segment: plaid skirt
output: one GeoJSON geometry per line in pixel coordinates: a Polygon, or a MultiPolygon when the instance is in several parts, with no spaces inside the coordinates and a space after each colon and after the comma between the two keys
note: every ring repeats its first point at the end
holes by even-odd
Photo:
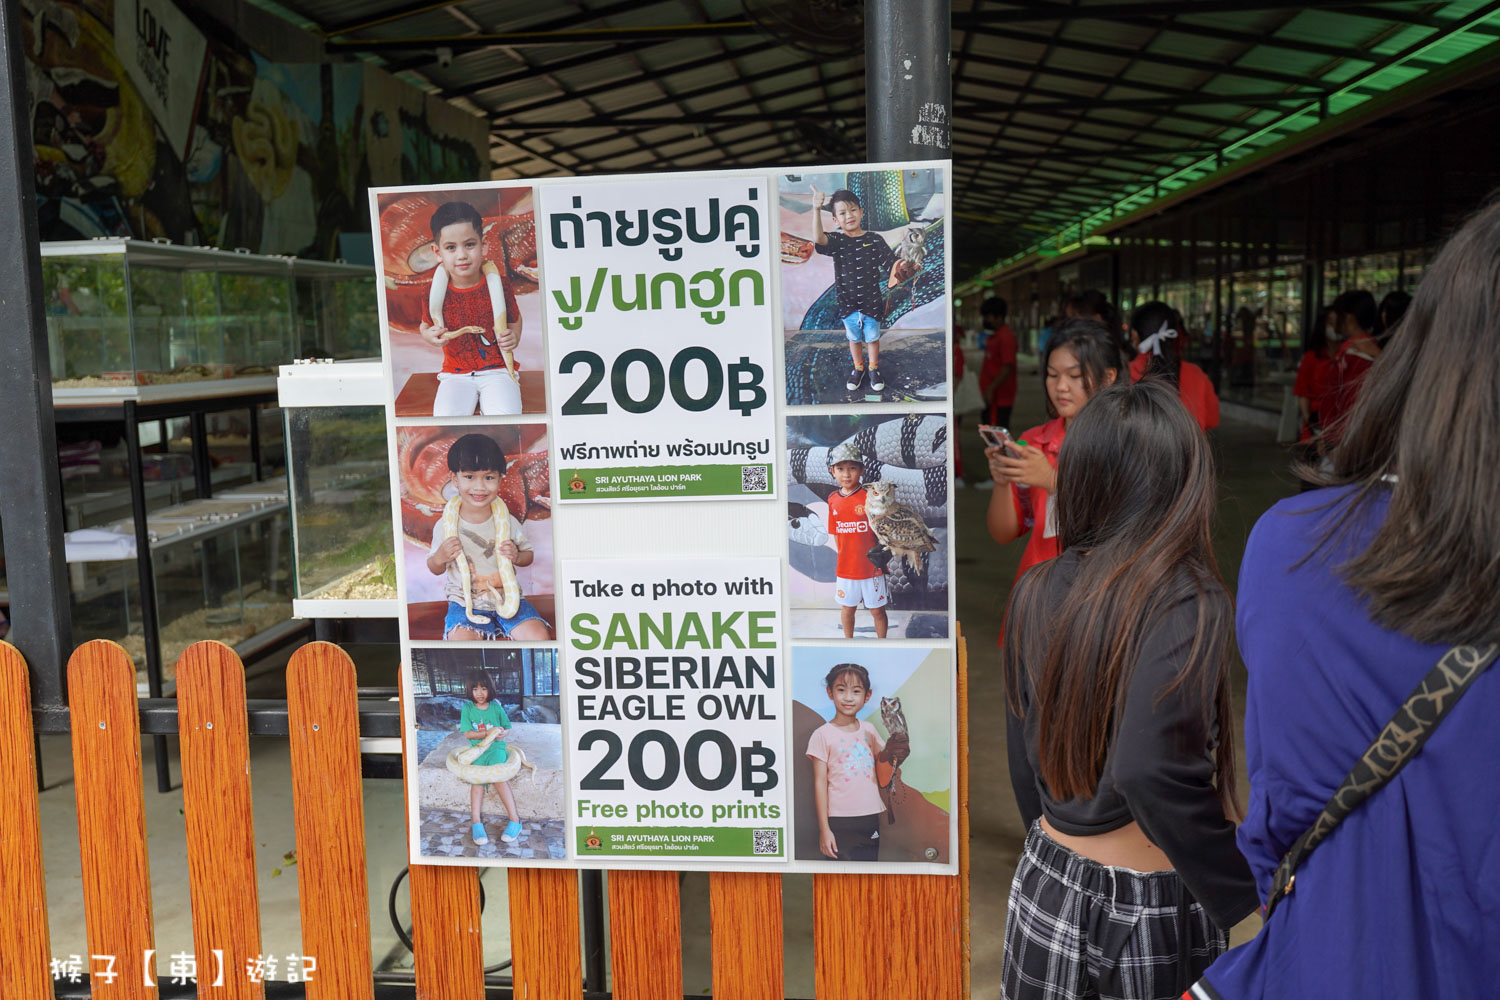
{"type": "Polygon", "coordinates": [[[1005,931],[1002,992],[1003,1000],[1071,1000],[1077,998],[1112,1000],[1176,1000],[1228,946],[1228,932],[1217,930],[1174,872],[1140,873],[1091,861],[1048,838],[1037,822],[1030,829],[1011,889],[1005,931]]]}

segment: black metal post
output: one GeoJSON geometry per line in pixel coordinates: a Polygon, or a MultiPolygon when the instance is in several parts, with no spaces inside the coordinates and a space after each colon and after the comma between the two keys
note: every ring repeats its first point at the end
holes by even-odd
{"type": "Polygon", "coordinates": [[[252,404],[249,409],[249,445],[253,470],[254,482],[260,482],[263,478],[263,463],[261,453],[261,446],[259,420],[260,408],[258,404],[252,404]]]}
{"type": "Polygon", "coordinates": [[[193,468],[196,495],[198,499],[207,499],[212,496],[211,461],[208,444],[208,435],[205,412],[195,412],[189,417],[190,435],[190,451],[193,468]]]}
{"type": "MultiPolygon", "coordinates": [[[[156,700],[163,697],[162,670],[158,613],[145,498],[144,477],[136,404],[133,400],[124,402],[123,413],[127,460],[137,553],[138,585],[149,697],[156,700]]],[[[166,736],[153,736],[153,750],[159,792],[164,793],[171,789],[171,781],[166,736]]]]}
{"type": "Polygon", "coordinates": [[[582,908],[582,922],[584,990],[590,993],[603,993],[605,986],[603,876],[599,869],[584,869],[579,872],[579,885],[582,908]]]}
{"type": "Polygon", "coordinates": [[[951,9],[950,0],[865,0],[867,157],[871,162],[944,159],[951,155],[950,139],[951,85],[950,56],[951,9]]]}
{"type": "Polygon", "coordinates": [[[71,649],[71,606],[63,538],[64,528],[41,272],[27,68],[22,53],[20,4],[0,4],[0,147],[0,258],[13,263],[0,273],[0,363],[0,424],[4,429],[5,476],[0,477],[0,520],[11,529],[4,535],[11,622],[8,638],[30,665],[33,705],[60,706],[65,702],[65,665],[71,649]]]}

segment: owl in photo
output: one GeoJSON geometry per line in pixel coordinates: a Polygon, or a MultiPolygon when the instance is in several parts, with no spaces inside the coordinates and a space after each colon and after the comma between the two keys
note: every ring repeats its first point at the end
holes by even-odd
{"type": "Polygon", "coordinates": [[[937,549],[937,539],[916,511],[896,499],[897,489],[895,482],[883,481],[867,484],[866,516],[877,538],[895,558],[904,558],[914,578],[922,578],[922,556],[937,549]]]}

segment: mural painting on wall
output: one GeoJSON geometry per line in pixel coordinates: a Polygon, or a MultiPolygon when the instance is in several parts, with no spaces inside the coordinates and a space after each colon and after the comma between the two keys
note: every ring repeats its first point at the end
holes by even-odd
{"type": "Polygon", "coordinates": [[[54,240],[103,236],[164,237],[178,243],[327,258],[339,256],[340,234],[369,231],[363,189],[372,185],[482,179],[487,175],[487,123],[363,63],[274,63],[204,18],[190,18],[167,0],[21,0],[35,150],[41,237],[54,240]]]}

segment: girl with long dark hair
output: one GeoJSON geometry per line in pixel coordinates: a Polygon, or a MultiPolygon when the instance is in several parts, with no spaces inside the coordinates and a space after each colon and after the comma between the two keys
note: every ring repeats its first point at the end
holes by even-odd
{"type": "Polygon", "coordinates": [[[991,445],[985,452],[997,488],[990,498],[986,519],[991,538],[1003,545],[1031,532],[1017,572],[1017,578],[1033,565],[1057,555],[1060,550],[1056,528],[1051,522],[1049,497],[1055,490],[1057,457],[1070,424],[1095,394],[1112,384],[1125,368],[1117,341],[1106,326],[1094,320],[1070,319],[1059,326],[1040,358],[1050,421],[1029,430],[1018,441],[1019,453],[1015,454],[991,445]]]}
{"type": "MultiPolygon", "coordinates": [[[[1456,233],[1428,268],[1396,335],[1368,372],[1327,471],[1301,470],[1326,488],[1279,502],[1258,521],[1247,542],[1238,589],[1238,637],[1248,674],[1246,748],[1252,799],[1238,839],[1267,899],[1275,871],[1414,688],[1455,646],[1468,645],[1474,662],[1500,640],[1500,240],[1499,201],[1482,210],[1456,233]]],[[[1500,810],[1500,668],[1492,667],[1472,684],[1406,765],[1344,816],[1320,845],[1295,867],[1294,891],[1280,899],[1256,938],[1225,956],[1191,992],[1195,1000],[1267,1000],[1290,997],[1494,997],[1500,974],[1500,844],[1494,829],[1500,810]]],[[[1399,742],[1413,746],[1415,730],[1407,726],[1399,742]]]]}
{"type": "Polygon", "coordinates": [[[1009,1000],[1065,1000],[1072,997],[1175,998],[1228,946],[1228,929],[1255,909],[1257,901],[1249,869],[1235,846],[1234,730],[1229,681],[1232,603],[1217,575],[1210,534],[1217,489],[1207,440],[1169,386],[1156,379],[1105,389],[1075,420],[1059,456],[1056,513],[1063,553],[1025,574],[1010,600],[1002,658],[1007,689],[1008,751],[1013,788],[1029,833],[1011,890],[1006,932],[1002,996],[1009,1000]]]}
{"type": "Polygon", "coordinates": [[[1162,301],[1151,301],[1135,309],[1130,320],[1130,334],[1136,353],[1129,366],[1132,382],[1148,376],[1165,380],[1177,388],[1181,400],[1204,431],[1217,427],[1220,419],[1219,401],[1211,380],[1197,365],[1182,359],[1183,338],[1186,334],[1186,325],[1178,311],[1162,301]]]}

